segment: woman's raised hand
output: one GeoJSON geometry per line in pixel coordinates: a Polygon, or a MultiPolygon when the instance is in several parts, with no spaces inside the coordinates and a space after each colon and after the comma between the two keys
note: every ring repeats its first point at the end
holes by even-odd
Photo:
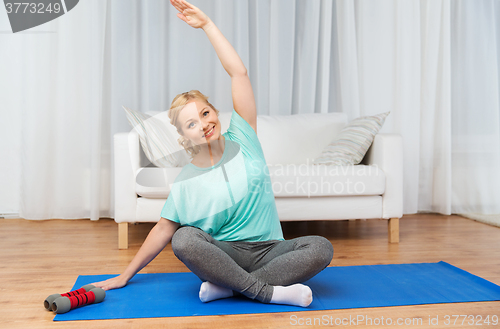
{"type": "Polygon", "coordinates": [[[209,17],[200,10],[200,9],[184,0],[170,0],[171,4],[178,10],[177,16],[191,26],[195,28],[203,28],[206,24],[210,22],[209,17]]]}

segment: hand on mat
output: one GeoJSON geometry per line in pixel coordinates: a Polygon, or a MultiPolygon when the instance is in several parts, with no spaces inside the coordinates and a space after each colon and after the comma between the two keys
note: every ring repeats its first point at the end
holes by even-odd
{"type": "Polygon", "coordinates": [[[171,3],[180,13],[177,14],[177,16],[191,26],[195,28],[202,28],[210,21],[209,17],[200,10],[200,9],[184,0],[170,0],[171,3]]]}
{"type": "Polygon", "coordinates": [[[124,287],[127,283],[127,281],[120,276],[117,276],[104,281],[93,283],[91,284],[97,287],[101,288],[104,290],[109,290],[116,289],[124,287]]]}

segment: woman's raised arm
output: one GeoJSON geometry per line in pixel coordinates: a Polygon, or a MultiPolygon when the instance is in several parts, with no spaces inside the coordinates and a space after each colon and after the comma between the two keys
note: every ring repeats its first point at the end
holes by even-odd
{"type": "Polygon", "coordinates": [[[251,125],[256,132],[256,128],[257,116],[256,105],[253,90],[247,72],[246,68],[238,54],[233,47],[207,15],[198,8],[184,0],[170,0],[172,5],[180,12],[176,15],[189,25],[195,28],[202,28],[205,32],[215,50],[222,65],[231,78],[232,93],[233,105],[236,112],[251,125]]]}

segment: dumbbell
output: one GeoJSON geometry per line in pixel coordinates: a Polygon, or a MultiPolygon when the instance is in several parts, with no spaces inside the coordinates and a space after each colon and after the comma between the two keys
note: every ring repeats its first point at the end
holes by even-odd
{"type": "Polygon", "coordinates": [[[84,294],[94,288],[97,288],[93,285],[88,284],[90,285],[86,285],[81,288],[77,290],[71,291],[64,294],[53,294],[47,297],[44,302],[44,307],[48,310],[52,310],[52,305],[54,301],[58,298],[63,297],[69,297],[84,294]]]}
{"type": "Polygon", "coordinates": [[[96,303],[100,303],[104,300],[106,293],[102,288],[94,288],[89,291],[83,294],[76,295],[68,297],[64,296],[58,298],[53,301],[52,306],[52,311],[58,314],[66,313],[70,310],[80,306],[96,303]]]}

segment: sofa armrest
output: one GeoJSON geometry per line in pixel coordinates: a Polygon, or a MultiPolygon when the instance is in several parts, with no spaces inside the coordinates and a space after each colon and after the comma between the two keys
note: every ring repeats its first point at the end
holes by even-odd
{"type": "Polygon", "coordinates": [[[135,174],[139,168],[140,164],[140,148],[138,134],[134,131],[126,133],[118,133],[114,135],[114,181],[115,203],[115,222],[119,223],[126,222],[135,222],[136,218],[137,195],[135,189],[136,184],[135,179],[135,174]]]}
{"type": "Polygon", "coordinates": [[[393,218],[401,218],[403,214],[403,154],[402,137],[398,134],[388,134],[381,133],[376,135],[372,144],[364,158],[361,164],[371,165],[375,165],[384,172],[386,179],[386,184],[385,191],[383,195],[382,206],[382,218],[386,219],[393,218]]]}

